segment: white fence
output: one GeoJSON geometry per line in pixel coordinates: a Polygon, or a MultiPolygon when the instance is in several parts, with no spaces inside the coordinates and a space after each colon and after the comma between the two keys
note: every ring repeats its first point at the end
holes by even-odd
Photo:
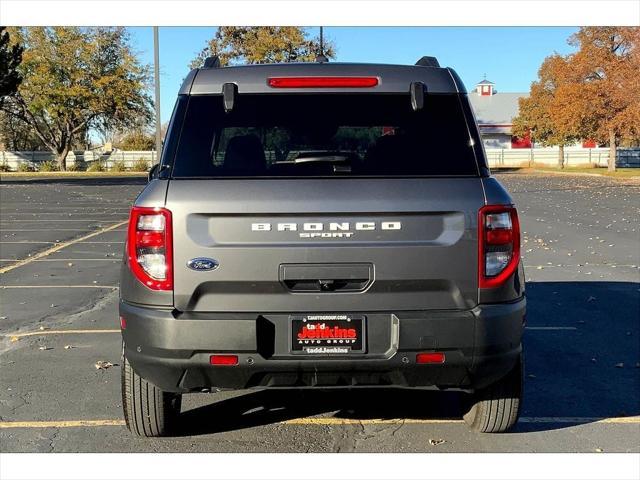
{"type": "MultiPolygon", "coordinates": [[[[549,148],[517,149],[486,149],[487,158],[490,167],[525,167],[539,165],[558,166],[559,148],[549,148]]],[[[119,151],[103,154],[90,151],[84,152],[71,152],[67,158],[67,165],[73,165],[77,162],[82,162],[86,168],[95,162],[101,162],[104,168],[111,169],[117,162],[122,164],[127,169],[132,169],[134,165],[142,160],[146,162],[148,169],[156,160],[155,151],[119,151]]],[[[609,148],[565,148],[564,154],[565,166],[606,166],[609,153],[609,148]]],[[[18,152],[0,151],[0,166],[5,165],[11,170],[17,170],[20,164],[26,163],[36,170],[41,162],[55,160],[55,156],[48,152],[18,152]]],[[[619,148],[617,162],[618,166],[640,167],[640,149],[625,149],[619,148]]]]}
{"type": "MultiPolygon", "coordinates": [[[[486,149],[487,159],[490,167],[525,167],[539,165],[558,166],[559,162],[559,148],[534,148],[532,149],[486,149]]],[[[609,154],[609,148],[593,148],[589,149],[581,148],[565,148],[564,153],[564,166],[606,166],[609,154]]]]}
{"type": "MultiPolygon", "coordinates": [[[[142,161],[146,163],[148,168],[157,161],[155,151],[116,151],[109,153],[103,153],[91,151],[76,151],[70,152],[67,158],[67,166],[72,166],[77,163],[84,164],[84,167],[88,167],[93,163],[100,162],[105,169],[111,169],[117,163],[123,164],[126,169],[132,169],[137,163],[142,161]]],[[[52,152],[40,151],[0,151],[0,166],[5,166],[10,170],[14,171],[18,169],[21,164],[25,164],[36,170],[39,164],[46,161],[55,161],[55,156],[52,152]]]]}

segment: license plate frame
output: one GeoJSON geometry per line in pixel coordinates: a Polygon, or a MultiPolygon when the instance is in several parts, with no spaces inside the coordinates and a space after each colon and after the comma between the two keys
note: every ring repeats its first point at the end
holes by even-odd
{"type": "Polygon", "coordinates": [[[362,354],[366,352],[366,316],[362,315],[342,314],[303,314],[289,316],[289,335],[288,342],[290,354],[314,357],[350,356],[356,354],[362,354]],[[299,334],[304,335],[310,335],[306,338],[299,338],[299,334]],[[313,335],[312,331],[321,332],[313,335]],[[355,335],[350,331],[354,329],[355,335]]]}

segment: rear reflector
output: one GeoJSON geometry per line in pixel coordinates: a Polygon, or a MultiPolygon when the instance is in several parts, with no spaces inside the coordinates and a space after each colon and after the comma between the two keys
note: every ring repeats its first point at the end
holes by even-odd
{"type": "Polygon", "coordinates": [[[268,79],[268,85],[273,88],[364,88],[375,87],[380,83],[378,77],[272,77],[268,79]]]}
{"type": "Polygon", "coordinates": [[[126,329],[126,319],[124,317],[120,316],[120,325],[122,330],[126,329]]]}
{"type": "Polygon", "coordinates": [[[212,355],[210,358],[210,365],[216,365],[233,366],[238,364],[238,355],[212,355]]]}
{"type": "Polygon", "coordinates": [[[441,352],[432,352],[430,353],[421,353],[416,355],[416,363],[421,364],[443,364],[445,361],[445,354],[441,352]]]}

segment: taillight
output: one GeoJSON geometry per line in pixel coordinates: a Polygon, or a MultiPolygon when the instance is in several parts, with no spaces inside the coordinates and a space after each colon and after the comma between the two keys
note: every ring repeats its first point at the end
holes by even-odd
{"type": "Polygon", "coordinates": [[[127,245],[128,265],[132,272],[138,280],[151,289],[156,290],[173,290],[172,230],[172,216],[169,210],[157,207],[153,208],[133,206],[131,210],[128,230],[127,245]]]}
{"type": "Polygon", "coordinates": [[[478,260],[479,288],[490,288],[499,286],[505,282],[518,268],[520,253],[520,234],[519,223],[516,209],[512,206],[490,205],[480,208],[478,219],[478,233],[479,255],[478,260]]]}
{"type": "Polygon", "coordinates": [[[269,86],[273,88],[368,88],[377,86],[380,83],[378,77],[270,77],[267,81],[269,86]]]}

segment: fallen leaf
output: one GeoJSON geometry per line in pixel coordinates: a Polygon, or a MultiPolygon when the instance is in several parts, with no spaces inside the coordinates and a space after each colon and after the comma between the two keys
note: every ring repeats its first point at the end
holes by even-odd
{"type": "Polygon", "coordinates": [[[74,346],[70,345],[66,345],[65,344],[64,349],[68,350],[74,348],[74,346]]]}
{"type": "Polygon", "coordinates": [[[40,347],[39,345],[39,350],[48,350],[52,349],[52,347],[48,347],[48,346],[41,345],[40,347]]]}
{"type": "Polygon", "coordinates": [[[436,446],[442,444],[447,442],[443,439],[429,439],[429,444],[432,445],[436,446]]]}
{"type": "Polygon", "coordinates": [[[97,361],[95,364],[95,368],[99,370],[101,370],[99,369],[105,370],[115,365],[110,362],[106,361],[97,361]]]}
{"type": "Polygon", "coordinates": [[[600,448],[597,448],[594,450],[598,453],[602,453],[603,451],[604,450],[600,448]]]}

